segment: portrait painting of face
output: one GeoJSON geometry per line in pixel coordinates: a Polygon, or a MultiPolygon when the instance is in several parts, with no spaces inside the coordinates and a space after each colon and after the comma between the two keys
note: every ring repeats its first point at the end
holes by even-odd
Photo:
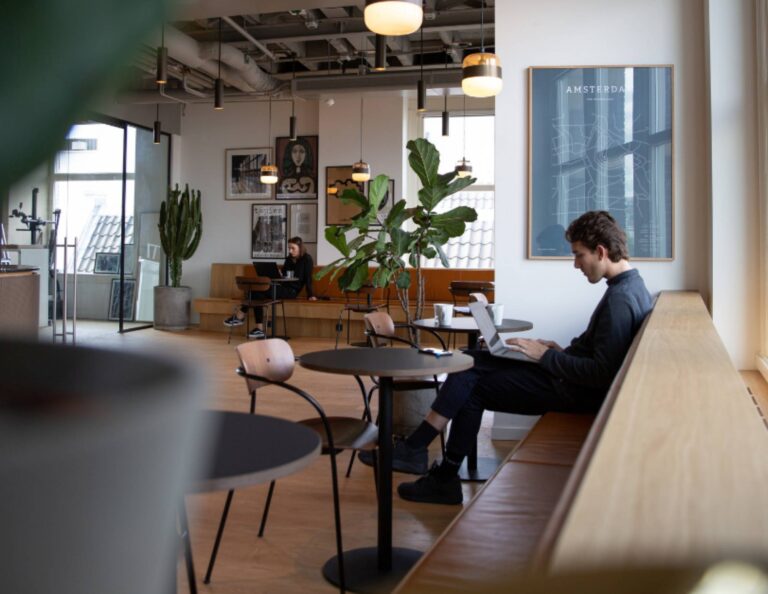
{"type": "Polygon", "coordinates": [[[277,137],[276,142],[276,157],[278,169],[278,179],[276,193],[276,199],[317,199],[318,167],[318,136],[299,136],[294,140],[284,137],[277,137]]]}

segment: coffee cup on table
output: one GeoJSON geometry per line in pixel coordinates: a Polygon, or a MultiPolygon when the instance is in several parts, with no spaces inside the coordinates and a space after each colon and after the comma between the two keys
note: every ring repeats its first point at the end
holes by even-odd
{"type": "Polygon", "coordinates": [[[284,274],[285,278],[289,278],[290,279],[294,278],[294,271],[292,270],[288,270],[284,272],[284,274]]]}
{"type": "Polygon", "coordinates": [[[453,311],[453,304],[435,304],[434,307],[436,323],[440,326],[448,326],[452,323],[453,311]]]}
{"type": "Polygon", "coordinates": [[[503,304],[490,304],[486,306],[487,311],[493,322],[495,326],[501,326],[503,322],[503,304]]]}

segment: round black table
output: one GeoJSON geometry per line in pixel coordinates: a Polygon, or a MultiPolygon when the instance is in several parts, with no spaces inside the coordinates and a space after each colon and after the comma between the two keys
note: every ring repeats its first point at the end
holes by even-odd
{"type": "MultiPolygon", "coordinates": [[[[202,411],[203,418],[201,434],[210,438],[209,462],[197,470],[186,490],[187,494],[224,490],[230,490],[226,506],[231,502],[231,491],[239,487],[268,482],[294,473],[311,463],[321,452],[321,440],[316,432],[302,425],[283,419],[263,415],[220,411],[202,411]]],[[[192,594],[197,592],[191,546],[185,505],[183,499],[178,512],[183,542],[186,566],[192,594]]]]}
{"type": "MultiPolygon", "coordinates": [[[[473,317],[453,317],[451,324],[447,325],[439,325],[435,318],[421,319],[413,322],[413,326],[438,332],[461,334],[467,334],[467,348],[471,350],[477,348],[477,342],[480,332],[473,317]]],[[[473,447],[459,471],[460,479],[466,481],[485,481],[492,475],[499,466],[500,460],[490,457],[477,458],[477,442],[473,447]]],[[[510,332],[519,332],[533,329],[533,324],[529,321],[513,319],[504,319],[502,324],[495,327],[499,333],[510,332]]]]}
{"type": "MultiPolygon", "coordinates": [[[[379,396],[379,468],[378,491],[378,531],[377,546],[344,551],[344,564],[347,589],[354,592],[369,593],[390,592],[418,559],[423,552],[392,545],[392,390],[393,378],[414,378],[462,371],[473,367],[472,357],[456,352],[450,356],[438,357],[421,353],[411,348],[352,348],[312,352],[299,357],[299,364],[307,369],[336,374],[378,376],[380,381],[379,396]]],[[[338,562],[335,556],[323,566],[323,573],[328,580],[338,585],[338,562]]]]}

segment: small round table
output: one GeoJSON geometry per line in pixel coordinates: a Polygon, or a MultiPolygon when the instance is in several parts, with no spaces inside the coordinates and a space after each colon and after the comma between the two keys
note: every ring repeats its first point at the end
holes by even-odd
{"type": "MultiPolygon", "coordinates": [[[[477,342],[480,332],[473,317],[454,317],[450,325],[439,325],[435,318],[420,319],[413,322],[413,326],[432,331],[467,335],[467,348],[471,350],[477,348],[477,342]]],[[[475,443],[471,451],[460,469],[459,474],[460,479],[466,481],[486,481],[499,466],[500,460],[489,457],[477,458],[477,443],[475,443]]],[[[519,332],[533,329],[533,324],[529,321],[513,319],[504,319],[501,325],[495,327],[498,332],[519,332]]]]}
{"type": "MultiPolygon", "coordinates": [[[[268,482],[294,473],[308,465],[321,454],[321,440],[316,432],[295,422],[263,415],[220,411],[202,411],[202,435],[210,435],[210,458],[207,466],[199,468],[185,491],[190,494],[214,491],[229,490],[226,507],[231,503],[233,490],[240,487],[268,482]]],[[[183,499],[179,509],[179,521],[183,540],[185,561],[192,594],[197,591],[185,503],[183,499]]]]}
{"type": "MultiPolygon", "coordinates": [[[[378,376],[380,380],[379,397],[379,468],[378,491],[378,530],[377,547],[365,547],[344,552],[344,564],[347,591],[370,593],[389,593],[421,555],[421,551],[399,547],[393,548],[392,541],[392,391],[393,378],[410,378],[457,372],[471,368],[474,363],[471,357],[457,352],[450,356],[437,357],[421,353],[411,348],[351,348],[313,352],[299,357],[299,364],[307,369],[336,374],[367,376],[378,376]]],[[[328,580],[338,585],[338,563],[335,555],[323,566],[323,573],[328,580]]]]}

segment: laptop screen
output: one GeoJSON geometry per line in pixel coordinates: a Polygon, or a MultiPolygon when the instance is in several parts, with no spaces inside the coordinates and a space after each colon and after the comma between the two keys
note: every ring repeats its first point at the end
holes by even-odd
{"type": "Polygon", "coordinates": [[[470,310],[481,334],[490,348],[494,347],[499,338],[498,334],[491,318],[486,309],[485,305],[479,302],[473,302],[469,304],[470,310]]]}
{"type": "Polygon", "coordinates": [[[267,277],[271,279],[277,278],[281,278],[281,274],[277,265],[275,262],[253,262],[257,275],[263,277],[267,277]]]}

